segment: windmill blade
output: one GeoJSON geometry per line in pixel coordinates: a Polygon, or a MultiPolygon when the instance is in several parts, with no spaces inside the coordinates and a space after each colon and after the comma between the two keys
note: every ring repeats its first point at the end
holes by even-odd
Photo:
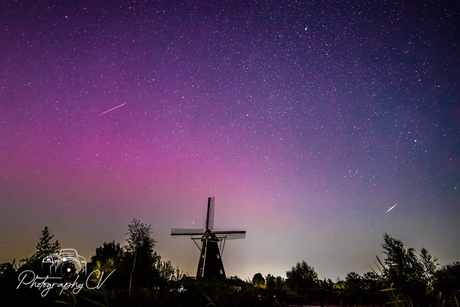
{"type": "Polygon", "coordinates": [[[230,231],[214,231],[211,233],[218,234],[244,234],[247,232],[245,231],[234,231],[228,230],[230,231]]]}
{"type": "Polygon", "coordinates": [[[171,231],[171,235],[203,235],[204,231],[203,229],[188,229],[176,228],[172,228],[171,231]]]}
{"type": "Polygon", "coordinates": [[[224,237],[227,241],[228,240],[245,239],[245,234],[229,234],[225,235],[219,234],[221,235],[217,235],[217,237],[223,239],[224,237]]]}
{"type": "Polygon", "coordinates": [[[212,230],[214,226],[214,220],[215,202],[215,197],[209,197],[208,200],[207,216],[206,223],[206,229],[212,230]]]}
{"type": "Polygon", "coordinates": [[[214,231],[212,233],[219,237],[225,238],[229,240],[238,239],[245,239],[246,231],[214,231]]]}

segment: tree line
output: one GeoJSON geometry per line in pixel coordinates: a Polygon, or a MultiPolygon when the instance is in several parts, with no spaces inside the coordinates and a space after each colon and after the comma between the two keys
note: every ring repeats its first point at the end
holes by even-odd
{"type": "Polygon", "coordinates": [[[343,280],[320,279],[314,268],[303,260],[295,264],[286,274],[286,278],[269,274],[265,277],[260,273],[245,281],[235,276],[227,279],[197,279],[189,277],[168,261],[164,261],[156,251],[151,226],[134,219],[128,226],[126,245],[114,241],[105,243],[96,249],[84,272],[76,270],[78,263],[65,262],[61,269],[62,279],[56,285],[53,278],[41,279],[33,273],[42,272],[45,257],[58,254],[62,247],[45,226],[37,244],[35,254],[17,262],[0,264],[0,304],[4,306],[15,305],[51,306],[55,305],[82,306],[276,306],[311,304],[323,306],[331,305],[350,306],[381,306],[385,305],[402,306],[459,306],[460,278],[460,262],[439,266],[436,259],[423,247],[418,255],[413,248],[406,248],[403,242],[384,233],[382,246],[385,258],[375,257],[376,267],[362,276],[355,272],[348,273],[343,280]]]}

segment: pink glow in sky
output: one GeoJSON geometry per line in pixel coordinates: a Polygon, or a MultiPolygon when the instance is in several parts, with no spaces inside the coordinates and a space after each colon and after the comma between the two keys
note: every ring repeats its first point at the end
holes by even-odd
{"type": "Polygon", "coordinates": [[[64,247],[72,247],[89,260],[96,248],[109,241],[125,242],[128,225],[135,218],[152,225],[159,255],[194,276],[200,252],[189,238],[170,237],[170,228],[204,228],[207,197],[216,196],[215,229],[247,230],[246,239],[227,243],[224,258],[227,274],[247,279],[256,273],[282,275],[302,259],[315,268],[321,278],[336,278],[352,271],[362,274],[371,270],[385,232],[419,251],[424,246],[444,264],[458,260],[459,177],[460,173],[458,60],[459,46],[457,6],[445,4],[417,5],[385,4],[385,10],[372,4],[330,4],[323,1],[258,3],[159,2],[104,4],[92,1],[47,4],[27,2],[0,5],[0,210],[0,263],[30,257],[45,225],[64,247]],[[429,16],[429,24],[419,16],[429,16]],[[396,202],[398,206],[386,213],[396,202]]]}

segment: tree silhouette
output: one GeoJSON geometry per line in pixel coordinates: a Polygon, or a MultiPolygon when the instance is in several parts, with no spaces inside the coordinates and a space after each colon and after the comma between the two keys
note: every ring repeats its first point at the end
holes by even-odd
{"type": "Polygon", "coordinates": [[[16,270],[17,270],[15,261],[14,259],[12,263],[4,263],[0,264],[0,299],[3,295],[1,294],[14,290],[16,281],[17,281],[17,277],[16,270]]]}
{"type": "Polygon", "coordinates": [[[36,247],[37,251],[31,257],[20,260],[20,262],[26,262],[21,269],[23,269],[26,267],[33,270],[39,270],[41,262],[44,257],[58,253],[61,246],[57,239],[54,243],[50,241],[53,239],[54,235],[50,235],[49,230],[46,225],[43,231],[42,229],[42,236],[40,237],[36,247]]]}
{"type": "Polygon", "coordinates": [[[295,266],[293,266],[291,270],[286,272],[287,279],[286,280],[287,285],[292,288],[312,288],[318,286],[318,276],[313,267],[309,266],[304,260],[302,262],[298,262],[295,266]]]}
{"type": "Polygon", "coordinates": [[[422,248],[420,252],[420,260],[423,272],[423,276],[426,281],[429,285],[432,285],[433,279],[438,266],[437,262],[437,258],[431,256],[425,248],[422,248]]]}
{"type": "Polygon", "coordinates": [[[440,294],[440,298],[444,300],[444,299],[452,303],[453,307],[455,300],[458,306],[458,298],[456,294],[460,293],[460,262],[455,262],[450,264],[443,266],[434,273],[433,280],[433,286],[440,294]]]}
{"type": "Polygon", "coordinates": [[[265,280],[261,273],[256,273],[253,277],[252,282],[254,286],[259,287],[263,287],[265,284],[265,280]]]}
{"type": "Polygon", "coordinates": [[[91,258],[91,262],[95,263],[98,261],[102,262],[100,263],[104,263],[109,259],[113,259],[115,263],[119,262],[122,259],[124,252],[123,248],[119,245],[121,244],[114,241],[108,243],[104,242],[103,246],[96,248],[95,254],[91,258]]]}
{"type": "Polygon", "coordinates": [[[414,282],[421,276],[422,268],[416,257],[414,248],[405,249],[402,241],[396,239],[385,233],[384,236],[384,242],[382,246],[386,255],[384,262],[387,266],[384,271],[386,277],[393,281],[398,286],[403,286],[406,282],[414,282]]]}
{"type": "Polygon", "coordinates": [[[363,276],[362,280],[364,285],[364,288],[369,291],[373,293],[377,290],[380,278],[378,274],[374,272],[366,272],[363,276]]]}
{"type": "Polygon", "coordinates": [[[137,282],[138,286],[152,284],[156,274],[155,274],[154,266],[159,256],[153,251],[156,241],[151,236],[151,225],[147,225],[133,218],[132,224],[128,225],[127,252],[124,260],[132,263],[132,267],[129,279],[129,293],[131,296],[131,292],[133,283],[133,277],[137,277],[137,282]]]}
{"type": "Polygon", "coordinates": [[[345,280],[347,288],[351,290],[362,290],[364,285],[363,283],[363,279],[358,273],[351,271],[353,272],[350,272],[346,275],[345,280]]]}
{"type": "Polygon", "coordinates": [[[273,289],[275,288],[277,284],[276,281],[276,277],[271,274],[268,274],[265,278],[265,282],[268,289],[273,289]]]}
{"type": "MultiPolygon", "coordinates": [[[[92,256],[91,259],[92,270],[98,270],[107,274],[111,274],[109,279],[104,283],[104,287],[110,288],[114,288],[117,284],[121,284],[123,282],[122,273],[124,273],[120,269],[123,258],[125,253],[123,249],[118,242],[113,241],[108,243],[104,242],[103,246],[96,248],[95,255],[92,256]]],[[[94,275],[95,282],[97,283],[98,279],[98,275],[94,275]]]]}
{"type": "Polygon", "coordinates": [[[162,261],[159,255],[156,259],[154,267],[155,271],[155,277],[157,277],[156,284],[158,287],[164,290],[168,290],[173,287],[177,286],[178,282],[186,275],[178,267],[174,268],[170,261],[162,261]]]}
{"type": "Polygon", "coordinates": [[[413,302],[416,305],[424,305],[426,299],[425,295],[427,288],[431,283],[432,277],[437,266],[437,259],[432,257],[424,247],[419,257],[415,253],[415,249],[409,248],[406,250],[402,241],[394,238],[386,233],[384,235],[384,241],[382,245],[386,258],[384,259],[383,276],[397,288],[401,291],[403,295],[413,302]]]}

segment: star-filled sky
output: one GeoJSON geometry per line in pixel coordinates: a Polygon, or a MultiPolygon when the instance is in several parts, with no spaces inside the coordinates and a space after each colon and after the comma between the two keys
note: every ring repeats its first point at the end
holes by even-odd
{"type": "Polygon", "coordinates": [[[246,239],[226,242],[223,257],[227,275],[247,279],[256,273],[282,275],[302,259],[315,268],[320,278],[344,278],[348,272],[366,273],[375,267],[375,255],[383,255],[381,245],[385,231],[418,251],[424,246],[444,264],[460,260],[459,218],[460,208],[460,4],[456,1],[181,1],[3,1],[0,5],[0,262],[17,261],[33,254],[42,230],[46,225],[64,247],[74,248],[88,260],[99,245],[112,240],[125,244],[128,224],[135,218],[152,226],[158,254],[194,277],[200,253],[189,237],[170,237],[171,228],[204,228],[208,196],[216,196],[215,230],[247,230],[246,239]]]}

